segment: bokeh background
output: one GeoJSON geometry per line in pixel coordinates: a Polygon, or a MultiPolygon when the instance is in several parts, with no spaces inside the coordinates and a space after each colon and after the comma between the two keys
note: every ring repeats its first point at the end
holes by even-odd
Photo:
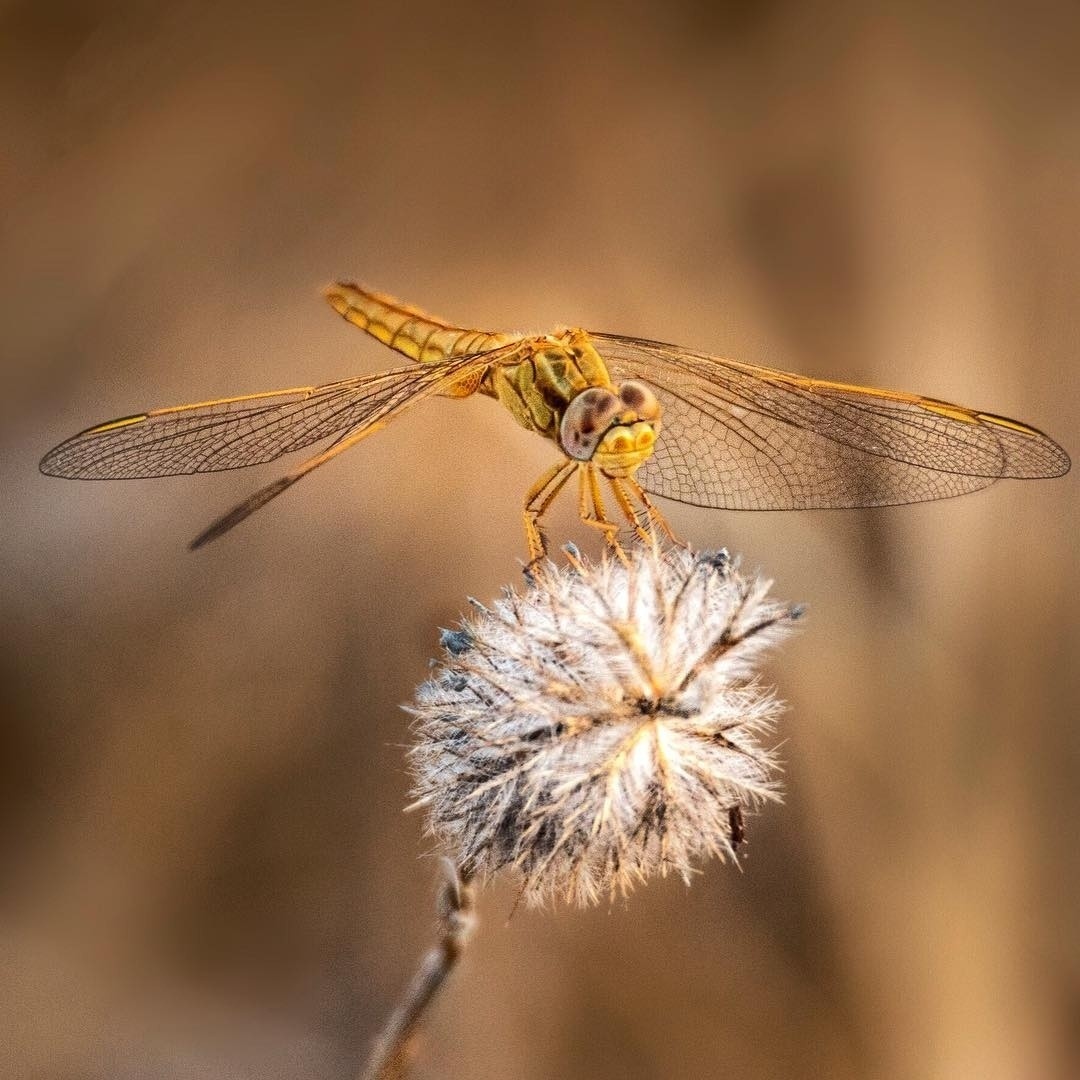
{"type": "MultiPolygon", "coordinates": [[[[307,480],[233,534],[193,556],[185,541],[275,471],[82,486],[37,475],[40,454],[87,424],[156,405],[337,378],[392,365],[388,353],[325,309],[318,290],[333,278],[356,278],[476,327],[541,330],[568,323],[649,336],[813,374],[907,388],[1030,420],[1079,452],[1080,14],[1074,4],[703,3],[571,5],[132,3],[0,2],[0,468],[3,472],[0,782],[0,1075],[55,1079],[351,1077],[432,934],[434,865],[419,817],[406,815],[406,703],[469,594],[488,599],[520,573],[519,496],[552,455],[489,401],[434,401],[307,480]]],[[[1063,1078],[1080,1072],[1080,685],[1078,479],[1004,484],[954,502],[874,511],[743,515],[667,506],[674,526],[698,546],[729,545],[811,609],[805,633],[774,658],[769,674],[791,706],[782,728],[788,802],[752,819],[744,869],[708,865],[693,887],[661,880],[607,909],[513,914],[510,882],[482,893],[478,937],[430,1020],[415,1068],[422,1078],[1063,1078]]],[[[566,507],[555,532],[581,538],[566,507]]]]}

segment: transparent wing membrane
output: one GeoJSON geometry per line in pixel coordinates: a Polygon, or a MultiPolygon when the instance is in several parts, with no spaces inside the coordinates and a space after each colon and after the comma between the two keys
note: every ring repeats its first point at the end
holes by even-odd
{"type": "Polygon", "coordinates": [[[929,398],[820,380],[710,357],[669,345],[608,334],[590,334],[615,380],[640,379],[654,388],[664,408],[661,432],[654,455],[636,474],[646,491],[690,504],[733,509],[791,509],[871,506],[916,502],[953,496],[982,488],[1001,478],[1053,477],[1068,471],[1070,461],[1064,450],[1044,434],[1022,423],[929,398]]]}
{"type": "Polygon", "coordinates": [[[283,477],[267,485],[217,520],[191,544],[196,548],[223,534],[310,472],[368,436],[410,406],[430,396],[453,391],[464,382],[473,387],[484,368],[500,359],[504,350],[362,376],[317,387],[299,388],[161,409],[118,419],[90,428],[52,449],[41,462],[41,470],[50,475],[80,479],[113,479],[144,478],[227,470],[266,462],[335,436],[330,446],[283,477]]]}
{"type": "Polygon", "coordinates": [[[51,450],[41,462],[41,470],[50,475],[80,479],[112,479],[143,478],[221,471],[268,462],[333,436],[383,423],[412,403],[439,392],[476,367],[492,362],[490,357],[468,357],[363,376],[321,386],[292,389],[161,409],[112,421],[87,429],[51,450]]]}

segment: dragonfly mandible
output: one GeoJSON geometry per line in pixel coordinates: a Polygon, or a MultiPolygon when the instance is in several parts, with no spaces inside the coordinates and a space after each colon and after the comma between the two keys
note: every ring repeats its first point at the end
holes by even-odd
{"type": "Polygon", "coordinates": [[[194,549],[222,535],[293,484],[428,397],[486,395],[502,403],[520,425],[554,442],[561,456],[527,492],[522,516],[531,559],[547,553],[542,518],[554,499],[576,475],[580,516],[616,549],[623,522],[642,535],[671,531],[649,495],[701,506],[734,509],[796,509],[876,506],[939,499],[980,489],[1002,478],[1047,478],[1065,474],[1071,463],[1062,447],[1038,430],[1016,420],[928,397],[819,379],[711,356],[681,347],[615,334],[568,329],[537,335],[479,331],[458,327],[385,295],[350,284],[335,284],[325,294],[337,313],[411,361],[405,366],[330,383],[160,408],[98,424],[68,439],[46,454],[39,467],[45,474],[78,479],[144,478],[225,470],[264,463],[324,441],[327,446],[220,517],[190,544],[194,549]]]}

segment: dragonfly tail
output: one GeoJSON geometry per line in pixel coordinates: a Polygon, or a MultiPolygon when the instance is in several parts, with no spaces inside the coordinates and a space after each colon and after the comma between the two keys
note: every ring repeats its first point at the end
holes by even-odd
{"type": "Polygon", "coordinates": [[[391,348],[415,361],[426,363],[442,361],[454,357],[488,352],[501,347],[517,339],[517,335],[479,331],[458,327],[386,295],[366,290],[354,284],[336,283],[326,290],[326,298],[341,316],[391,348]]]}

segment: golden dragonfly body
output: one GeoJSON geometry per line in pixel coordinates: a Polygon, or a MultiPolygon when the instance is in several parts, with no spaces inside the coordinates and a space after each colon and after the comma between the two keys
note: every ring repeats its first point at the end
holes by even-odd
{"type": "Polygon", "coordinates": [[[576,474],[580,514],[617,548],[620,522],[608,514],[602,489],[611,490],[620,517],[643,536],[657,527],[672,535],[648,494],[697,505],[739,509],[791,509],[885,505],[948,497],[983,488],[998,479],[1052,477],[1068,471],[1070,458],[1049,436],[1019,421],[927,397],[800,376],[641,339],[569,328],[545,336],[486,332],[454,326],[385,295],[341,283],[326,292],[336,312],[413,362],[404,367],[330,383],[157,409],[92,426],[48,452],[40,466],[46,474],[83,479],[137,478],[225,470],[264,462],[328,439],[327,447],[220,518],[191,543],[195,548],[224,533],[308,473],[381,428],[409,407],[431,396],[465,397],[478,393],[498,399],[522,426],[555,442],[562,456],[532,487],[525,498],[524,525],[532,559],[546,552],[540,520],[556,496],[576,474]]]}

